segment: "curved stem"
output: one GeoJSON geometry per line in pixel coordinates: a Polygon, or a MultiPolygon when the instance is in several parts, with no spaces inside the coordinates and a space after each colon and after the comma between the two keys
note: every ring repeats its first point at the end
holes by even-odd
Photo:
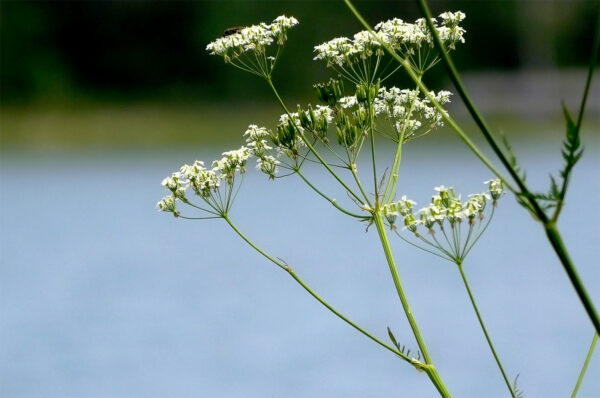
{"type": "MultiPolygon", "coordinates": [[[[550,220],[517,172],[498,145],[484,119],[471,100],[449,55],[445,50],[433,25],[430,12],[425,0],[418,0],[419,6],[425,18],[432,33],[435,44],[441,55],[448,74],[462,99],[485,138],[506,169],[517,184],[521,194],[530,204],[540,222],[544,224],[548,238],[561,262],[589,317],[596,331],[600,335],[600,319],[592,302],[589,297],[585,288],[578,276],[575,267],[570,258],[566,249],[563,244],[559,233],[555,225],[555,220],[550,220]]],[[[600,44],[600,13],[597,20],[588,78],[577,123],[581,123],[589,86],[600,44]]]]}
{"type": "MultiPolygon", "coordinates": [[[[403,59],[390,48],[384,41],[379,42],[393,58],[402,65],[411,78],[418,86],[440,113],[448,125],[458,134],[460,138],[471,150],[496,176],[502,180],[507,188],[514,192],[516,190],[512,185],[483,154],[460,127],[447,113],[435,98],[431,94],[427,88],[422,82],[418,80],[418,75],[416,74],[408,61],[403,59]]],[[[353,5],[350,0],[344,0],[347,6],[364,27],[371,32],[373,31],[371,27],[353,5]]]]}
{"type": "Polygon", "coordinates": [[[589,363],[593,354],[594,349],[599,337],[598,333],[595,333],[587,355],[582,368],[579,375],[577,382],[571,395],[571,398],[575,398],[578,392],[580,386],[587,370],[589,363]]]}
{"type": "MultiPolygon", "coordinates": [[[[591,85],[592,78],[597,62],[598,54],[600,50],[600,2],[598,5],[596,27],[590,60],[588,66],[588,73],[577,120],[574,135],[579,136],[580,130],[582,123],[587,100],[591,85]]],[[[553,222],[557,220],[561,212],[569,183],[570,179],[570,172],[565,175],[561,191],[559,196],[560,200],[557,204],[555,211],[552,217],[553,222]]]]}
{"type": "Polygon", "coordinates": [[[232,222],[226,215],[222,217],[238,235],[256,251],[282,269],[289,273],[292,278],[299,284],[314,298],[334,314],[348,324],[373,341],[379,345],[395,354],[407,362],[414,366],[419,367],[412,359],[395,348],[383,342],[358,325],[342,314],[317,294],[293,271],[291,267],[280,260],[274,258],[262,250],[246,237],[232,222]]]}
{"type": "MultiPolygon", "coordinates": [[[[581,281],[567,251],[563,244],[559,233],[553,221],[549,220],[533,196],[527,189],[518,175],[516,180],[519,191],[499,172],[474,144],[455,121],[447,115],[441,106],[431,95],[423,83],[419,83],[419,87],[441,113],[446,122],[459,136],[470,149],[496,176],[502,180],[507,188],[515,194],[524,196],[531,205],[537,217],[544,225],[548,238],[570,279],[572,284],[596,331],[600,335],[600,318],[581,281]]],[[[381,42],[382,46],[403,66],[411,78],[415,81],[417,77],[407,61],[402,59],[390,48],[385,43],[381,42]]],[[[352,4],[350,0],[344,0],[346,4],[360,22],[370,31],[373,30],[352,4]]],[[[490,144],[500,159],[507,159],[497,145],[493,146],[490,139],[490,144]]],[[[474,118],[478,117],[482,127],[488,128],[478,112],[471,113],[474,118]]],[[[443,61],[450,60],[449,56],[442,49],[443,61]]],[[[507,169],[513,177],[516,172],[508,165],[507,169]]],[[[437,47],[439,39],[434,29],[434,36],[437,47]]],[[[429,16],[425,3],[423,3],[424,9],[429,16]]],[[[596,29],[596,35],[600,35],[600,29],[596,29]]],[[[456,70],[448,70],[457,75],[456,70]]],[[[426,18],[428,23],[431,23],[430,18],[426,18]]],[[[419,0],[420,4],[424,1],[419,0]]]]}
{"type": "MultiPolygon", "coordinates": [[[[302,139],[309,149],[315,156],[320,162],[329,172],[354,198],[360,202],[362,202],[358,195],[351,190],[347,185],[331,168],[320,155],[315,149],[311,143],[306,138],[303,134],[299,134],[302,138],[302,139]]],[[[288,115],[293,122],[291,115],[285,104],[279,95],[270,78],[271,77],[266,77],[265,79],[270,87],[274,93],[277,99],[284,110],[288,115]]]]}
{"type": "Polygon", "coordinates": [[[399,277],[392,252],[388,240],[382,215],[379,212],[374,214],[374,219],[390,271],[399,298],[406,316],[423,357],[426,364],[431,366],[430,370],[427,370],[429,378],[437,389],[441,396],[446,397],[451,397],[432,363],[430,356],[415,319],[414,318],[399,277]]]}
{"type": "Polygon", "coordinates": [[[330,198],[325,194],[323,193],[317,188],[301,173],[300,169],[296,169],[296,172],[304,182],[318,194],[332,204],[332,205],[343,213],[356,218],[366,220],[370,218],[370,216],[366,216],[353,213],[345,209],[338,204],[334,199],[330,198]]]}
{"type": "Polygon", "coordinates": [[[491,339],[486,328],[481,315],[478,308],[475,300],[470,288],[467,280],[461,263],[457,261],[457,265],[460,272],[461,277],[478,320],[494,358],[501,373],[506,385],[509,390],[512,397],[516,398],[515,392],[505,371],[497,354],[491,339]]]}

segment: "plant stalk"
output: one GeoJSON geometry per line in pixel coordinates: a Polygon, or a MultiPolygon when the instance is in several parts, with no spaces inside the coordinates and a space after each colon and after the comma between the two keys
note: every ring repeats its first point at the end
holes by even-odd
{"type": "Polygon", "coordinates": [[[509,390],[512,397],[516,398],[516,394],[504,369],[490,337],[479,310],[465,275],[463,268],[462,263],[458,262],[457,265],[460,272],[461,277],[478,320],[481,328],[484,334],[488,344],[506,385],[509,390]]]}
{"type": "Polygon", "coordinates": [[[582,368],[579,375],[577,382],[571,395],[571,398],[575,398],[577,394],[586,372],[590,361],[594,351],[599,335],[595,333],[587,355],[582,368]]]}
{"type": "Polygon", "coordinates": [[[259,253],[285,271],[313,297],[335,315],[367,337],[379,345],[395,354],[407,362],[414,366],[416,366],[410,357],[409,357],[398,350],[380,340],[342,314],[325,300],[312,290],[292,269],[289,265],[280,260],[274,258],[261,249],[246,237],[232,222],[226,214],[222,217],[236,233],[248,244],[259,253]]]}
{"type": "Polygon", "coordinates": [[[396,290],[404,311],[420,350],[427,365],[431,365],[431,369],[426,369],[428,376],[442,397],[451,397],[442,381],[437,371],[433,365],[425,343],[422,337],[419,329],[410,307],[399,277],[392,252],[388,240],[383,218],[380,212],[374,213],[374,220],[388,264],[396,290]]]}
{"type": "MultiPolygon", "coordinates": [[[[560,234],[553,221],[549,219],[524,182],[500,148],[484,119],[471,100],[449,55],[441,42],[432,22],[430,11],[425,0],[418,0],[418,4],[427,22],[434,39],[435,45],[441,56],[447,72],[465,105],[491,147],[518,186],[521,195],[527,199],[539,220],[544,226],[547,236],[570,280],[596,331],[600,335],[600,319],[592,302],[561,239],[560,234]]],[[[597,25],[595,34],[594,45],[596,49],[593,53],[591,62],[595,65],[599,43],[600,29],[597,25]]],[[[584,107],[591,78],[590,71],[582,105],[584,107]]],[[[578,124],[583,119],[583,108],[579,112],[578,124]]]]}

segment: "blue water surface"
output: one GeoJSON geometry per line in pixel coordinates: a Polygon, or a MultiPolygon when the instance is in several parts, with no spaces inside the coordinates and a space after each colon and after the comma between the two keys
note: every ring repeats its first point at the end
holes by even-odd
{"type": "MultiPolygon", "coordinates": [[[[185,221],[157,212],[153,206],[162,195],[161,178],[200,155],[208,160],[221,153],[222,147],[200,151],[81,153],[21,153],[4,155],[1,162],[0,256],[0,396],[17,398],[48,397],[437,397],[426,377],[341,322],[307,294],[291,278],[248,247],[222,220],[185,221]]],[[[519,385],[527,397],[569,397],[592,337],[591,326],[539,225],[508,194],[501,202],[492,224],[465,262],[465,268],[498,351],[511,378],[519,374],[519,385]]],[[[398,340],[417,351],[415,343],[400,306],[375,230],[344,216],[312,192],[295,176],[271,182],[250,168],[231,217],[248,236],[272,255],[285,259],[308,284],[348,316],[388,342],[386,327],[392,327],[398,340]]],[[[391,238],[409,301],[440,374],[454,397],[505,397],[509,396],[476,321],[455,266],[391,238]]],[[[600,306],[599,192],[598,145],[590,145],[575,174],[560,225],[566,243],[596,305],[600,306]]],[[[451,185],[464,194],[481,191],[490,174],[461,144],[449,141],[426,140],[406,147],[399,191],[425,206],[435,185],[451,185]]],[[[547,170],[560,167],[556,145],[527,141],[519,149],[531,180],[545,187],[547,170]]],[[[307,171],[315,183],[350,208],[354,205],[317,166],[308,164],[307,171]]],[[[578,397],[600,397],[600,355],[596,353],[578,397]]],[[[390,156],[390,149],[380,148],[380,154],[390,156]]]]}

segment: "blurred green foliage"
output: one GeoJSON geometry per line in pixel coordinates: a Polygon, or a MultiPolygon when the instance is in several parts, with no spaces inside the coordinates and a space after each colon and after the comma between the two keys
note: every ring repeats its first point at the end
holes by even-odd
{"type": "MultiPolygon", "coordinates": [[[[361,28],[341,1],[64,1],[1,1],[0,6],[0,88],[2,104],[149,101],[262,101],[269,94],[263,82],[223,65],[220,58],[209,56],[205,45],[231,26],[252,24],[261,21],[269,22],[280,14],[294,15],[302,22],[290,35],[285,55],[275,76],[284,95],[299,98],[311,97],[310,87],[314,82],[324,80],[330,73],[322,63],[311,62],[313,46],[336,36],[353,34],[361,28]]],[[[455,55],[460,70],[485,69],[512,69],[524,66],[563,66],[584,64],[588,56],[595,10],[593,1],[446,1],[431,1],[434,13],[459,9],[466,12],[467,43],[455,55]]],[[[414,1],[357,1],[356,5],[372,23],[394,17],[411,20],[419,16],[414,1]]],[[[444,76],[440,67],[428,79],[439,80],[444,76]]]]}

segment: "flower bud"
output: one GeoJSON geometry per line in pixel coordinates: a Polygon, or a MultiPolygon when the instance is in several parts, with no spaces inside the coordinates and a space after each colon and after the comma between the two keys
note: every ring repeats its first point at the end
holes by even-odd
{"type": "Polygon", "coordinates": [[[368,102],[369,95],[367,86],[363,83],[360,84],[356,86],[356,97],[358,102],[363,104],[368,102]]]}
{"type": "Polygon", "coordinates": [[[417,229],[417,220],[414,218],[413,214],[407,214],[404,218],[404,222],[406,229],[414,233],[416,233],[417,229]]]}
{"type": "Polygon", "coordinates": [[[313,86],[317,92],[317,96],[322,102],[326,103],[331,106],[336,105],[343,96],[343,83],[341,79],[335,79],[331,78],[328,83],[318,83],[313,86]]]}

